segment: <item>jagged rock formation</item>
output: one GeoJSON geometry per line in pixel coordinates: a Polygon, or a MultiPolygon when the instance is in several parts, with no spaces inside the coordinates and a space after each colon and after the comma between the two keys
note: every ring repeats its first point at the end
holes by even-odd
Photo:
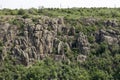
{"type": "Polygon", "coordinates": [[[109,29],[105,30],[98,30],[100,31],[96,34],[96,38],[97,42],[101,42],[105,41],[110,45],[114,44],[118,44],[119,42],[120,36],[120,32],[118,30],[114,30],[109,29]]]}
{"type": "MultiPolygon", "coordinates": [[[[1,51],[0,49],[0,60],[4,60],[9,54],[11,57],[11,59],[15,60],[14,63],[15,64],[19,64],[28,65],[32,63],[36,60],[41,60],[47,57],[51,57],[55,60],[58,61],[65,60],[69,61],[68,54],[71,55],[71,52],[75,50],[76,50],[78,54],[77,55],[76,60],[82,62],[87,58],[87,56],[94,47],[95,49],[95,45],[93,48],[91,48],[91,43],[89,43],[88,39],[89,35],[92,35],[95,39],[93,43],[92,44],[98,44],[102,42],[107,42],[108,47],[111,52],[113,52],[115,51],[111,48],[118,47],[116,48],[117,50],[120,46],[120,39],[119,24],[114,20],[115,21],[108,20],[104,22],[103,20],[102,25],[104,25],[104,28],[96,30],[93,34],[93,32],[87,35],[80,31],[79,32],[77,31],[76,30],[74,26],[69,26],[64,23],[64,19],[62,18],[53,18],[47,17],[43,16],[45,17],[41,17],[37,20],[34,20],[30,18],[28,18],[24,19],[19,17],[17,18],[13,18],[16,20],[13,20],[19,22],[19,24],[15,22],[13,22],[17,24],[10,23],[6,21],[7,22],[0,22],[0,42],[4,43],[1,51]]],[[[81,21],[83,25],[87,25],[89,27],[88,25],[95,25],[99,23],[99,19],[91,18],[87,18],[83,19],[80,19],[83,21],[81,21]]]]}
{"type": "Polygon", "coordinates": [[[59,60],[63,59],[63,60],[67,58],[65,55],[66,53],[70,51],[74,48],[78,48],[79,49],[79,53],[85,55],[89,54],[90,47],[86,35],[85,35],[81,32],[80,32],[77,34],[74,27],[67,27],[64,23],[64,22],[63,18],[55,18],[43,17],[36,23],[35,23],[30,19],[26,19],[20,18],[16,19],[24,25],[24,26],[19,25],[21,26],[13,25],[8,23],[4,23],[0,25],[0,30],[2,30],[2,32],[0,34],[1,40],[2,40],[4,44],[4,50],[3,48],[4,53],[0,56],[2,56],[2,60],[4,60],[5,56],[7,56],[9,50],[11,53],[10,55],[16,59],[15,64],[21,64],[28,65],[36,60],[39,60],[45,58],[45,57],[53,55],[55,60],[59,60]],[[4,56],[2,55],[4,54],[4,56]],[[77,35],[79,36],[76,36],[77,35]],[[8,52],[5,52],[6,51],[8,52]]]}

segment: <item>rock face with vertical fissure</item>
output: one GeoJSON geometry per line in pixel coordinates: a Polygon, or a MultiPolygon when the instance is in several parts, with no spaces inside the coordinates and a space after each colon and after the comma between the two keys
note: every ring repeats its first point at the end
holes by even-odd
{"type": "MultiPolygon", "coordinates": [[[[114,20],[109,20],[101,22],[104,28],[95,30],[93,34],[92,30],[91,32],[88,27],[91,25],[97,25],[99,22],[99,20],[93,18],[89,18],[81,19],[82,25],[90,31],[89,34],[78,30],[73,26],[68,25],[63,22],[65,22],[63,18],[52,18],[44,16],[43,16],[39,18],[39,20],[34,21],[30,18],[24,19],[20,17],[19,18],[15,18],[15,22],[17,20],[18,23],[16,24],[11,23],[7,22],[0,22],[0,61],[4,61],[9,55],[10,60],[11,58],[14,64],[18,64],[29,65],[33,63],[37,60],[42,60],[48,57],[50,57],[57,61],[61,61],[65,60],[69,61],[69,60],[73,54],[74,55],[76,60],[82,62],[86,59],[88,54],[93,50],[93,52],[95,47],[95,49],[99,46],[93,46],[93,44],[101,44],[103,41],[108,47],[106,48],[110,50],[109,51],[113,53],[115,52],[114,47],[115,47],[117,52],[119,52],[120,44],[120,28],[118,23],[114,20]]],[[[102,45],[103,47],[105,46],[103,45],[102,45]]]]}
{"type": "MultiPolygon", "coordinates": [[[[52,19],[48,17],[42,17],[44,18],[40,19],[40,22],[34,23],[29,19],[17,19],[24,24],[24,27],[19,26],[7,23],[0,25],[0,29],[4,30],[0,33],[1,40],[2,40],[4,44],[4,48],[3,51],[10,51],[11,54],[10,55],[15,58],[17,62],[14,63],[17,64],[21,64],[28,65],[36,60],[40,60],[43,59],[48,56],[54,55],[53,59],[54,58],[56,60],[63,60],[67,58],[65,55],[67,55],[65,54],[73,49],[71,48],[77,48],[79,49],[79,53],[85,55],[89,54],[89,50],[90,48],[89,43],[87,39],[87,36],[82,33],[83,32],[76,33],[75,28],[73,27],[68,27],[64,24],[64,20],[61,18],[52,18],[52,19]],[[79,36],[74,36],[77,34],[79,36]],[[77,46],[73,46],[73,44],[75,45],[77,46]]],[[[7,52],[3,52],[5,53],[2,53],[2,58],[0,59],[5,60],[3,59],[7,56],[7,52]]]]}

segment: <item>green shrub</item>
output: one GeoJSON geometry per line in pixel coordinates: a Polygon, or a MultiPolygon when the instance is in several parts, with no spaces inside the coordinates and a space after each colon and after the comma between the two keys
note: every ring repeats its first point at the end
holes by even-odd
{"type": "Polygon", "coordinates": [[[31,16],[32,15],[25,13],[27,14],[25,14],[21,17],[25,19],[26,18],[30,18],[31,16]]]}

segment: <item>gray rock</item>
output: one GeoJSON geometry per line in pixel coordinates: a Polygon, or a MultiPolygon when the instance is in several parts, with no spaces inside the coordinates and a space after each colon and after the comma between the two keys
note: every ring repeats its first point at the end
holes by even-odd
{"type": "Polygon", "coordinates": [[[80,32],[77,40],[78,44],[78,46],[80,53],[81,53],[85,55],[89,54],[90,46],[86,36],[81,32],[80,32]]]}
{"type": "Polygon", "coordinates": [[[97,33],[96,34],[96,41],[99,42],[108,41],[106,42],[110,45],[114,44],[118,44],[119,40],[119,39],[118,35],[119,36],[118,32],[117,32],[113,30],[107,29],[109,30],[101,30],[97,33]]]}
{"type": "MultiPolygon", "coordinates": [[[[21,21],[25,24],[25,25],[22,30],[21,28],[16,26],[12,26],[11,24],[7,25],[7,31],[3,30],[3,32],[1,33],[0,34],[3,34],[2,36],[2,40],[4,41],[6,51],[10,51],[11,52],[11,56],[16,59],[16,65],[17,63],[21,63],[24,65],[28,65],[32,64],[35,60],[40,60],[46,58],[47,56],[54,55],[53,58],[56,60],[62,60],[66,59],[66,58],[65,54],[70,52],[74,47],[79,49],[79,51],[80,53],[85,55],[89,54],[89,48],[90,50],[89,44],[87,38],[88,37],[81,32],[79,34],[77,38],[75,35],[75,28],[73,27],[67,27],[64,23],[63,17],[58,19],[54,18],[53,19],[48,17],[41,17],[40,21],[43,23],[34,23],[29,19],[17,19],[21,21]],[[58,35],[58,33],[61,33],[61,35],[58,35]],[[73,46],[73,42],[75,45],[77,46],[73,46]],[[22,34],[22,35],[19,34],[23,33],[22,34]]],[[[5,55],[2,55],[2,59],[5,58],[5,55]]],[[[7,52],[4,53],[7,54],[7,52]]]]}

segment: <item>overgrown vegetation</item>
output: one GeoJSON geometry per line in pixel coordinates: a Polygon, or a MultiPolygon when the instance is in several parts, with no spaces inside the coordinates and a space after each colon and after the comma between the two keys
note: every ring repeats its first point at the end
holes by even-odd
{"type": "MultiPolygon", "coordinates": [[[[115,9],[109,8],[95,8],[87,9],[89,8],[84,8],[60,9],[56,8],[56,9],[49,8],[45,9],[36,9],[32,8],[27,10],[22,9],[16,10],[18,9],[13,10],[7,9],[0,10],[0,16],[9,16],[7,17],[14,16],[20,16],[25,19],[26,18],[30,18],[35,22],[37,21],[37,17],[42,16],[57,17],[61,16],[64,17],[65,21],[65,24],[68,26],[74,26],[76,30],[76,35],[77,37],[77,32],[82,31],[87,37],[91,46],[90,45],[91,48],[90,53],[87,58],[86,61],[82,62],[77,62],[75,57],[78,53],[78,49],[73,49],[72,53],[71,54],[67,53],[66,54],[70,59],[72,61],[68,62],[64,61],[58,62],[53,60],[49,58],[40,61],[36,61],[33,66],[26,67],[22,65],[14,65],[14,60],[10,59],[9,57],[4,61],[0,64],[0,80],[120,80],[120,44],[114,44],[110,46],[107,42],[96,42],[95,39],[94,33],[99,30],[102,29],[106,29],[104,30],[111,29],[113,30],[113,28],[111,26],[107,27],[105,27],[104,22],[106,20],[117,20],[118,22],[118,24],[120,24],[120,8],[113,8],[115,9]],[[97,19],[98,19],[98,21],[93,23],[91,22],[94,18],[97,19]],[[87,18],[90,18],[90,21],[86,21],[87,18]]],[[[15,19],[11,19],[13,20],[10,20],[10,23],[14,25],[20,26],[21,32],[24,25],[24,24],[15,19]]],[[[0,42],[0,53],[2,53],[2,42],[0,42]]],[[[119,28],[114,28],[114,30],[119,30],[117,31],[120,32],[119,28]]],[[[58,35],[62,35],[62,33],[57,33],[58,35]]],[[[65,42],[66,42],[66,40],[62,40],[65,42]]],[[[20,35],[22,35],[22,31],[21,33],[20,35]]],[[[117,26],[120,27],[119,25],[117,26]]]]}

